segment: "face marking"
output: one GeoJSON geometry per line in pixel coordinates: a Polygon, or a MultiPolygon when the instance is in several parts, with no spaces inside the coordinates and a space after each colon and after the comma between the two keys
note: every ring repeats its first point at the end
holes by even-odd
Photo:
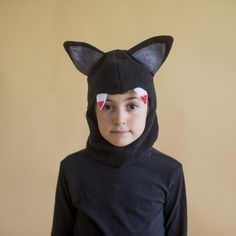
{"type": "Polygon", "coordinates": [[[146,104],[148,103],[148,96],[147,92],[143,89],[139,87],[135,88],[134,90],[139,96],[143,101],[145,105],[146,104]]]}
{"type": "Polygon", "coordinates": [[[107,94],[105,93],[100,93],[102,94],[98,94],[96,98],[97,102],[98,105],[101,110],[105,104],[107,98],[107,94]]]}
{"type": "MultiPolygon", "coordinates": [[[[141,100],[145,103],[143,104],[148,104],[148,95],[146,91],[146,90],[143,89],[139,87],[136,88],[132,90],[141,98],[141,100]]],[[[106,101],[110,101],[108,100],[107,99],[107,93],[99,93],[101,94],[97,94],[96,99],[98,105],[101,111],[104,106],[106,102],[106,101]]],[[[134,96],[134,97],[127,98],[129,99],[138,98],[134,96]]]]}

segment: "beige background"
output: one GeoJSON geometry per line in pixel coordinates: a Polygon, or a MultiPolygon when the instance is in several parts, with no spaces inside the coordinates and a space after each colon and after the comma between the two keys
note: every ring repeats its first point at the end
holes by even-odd
{"type": "Polygon", "coordinates": [[[185,172],[188,195],[189,236],[236,236],[236,175],[235,168],[236,98],[235,94],[236,82],[235,47],[236,37],[236,0],[181,0],[177,1],[149,0],[144,1],[132,0],[115,1],[111,0],[92,1],[88,0],[42,0],[38,1],[28,0],[0,0],[0,103],[1,107],[0,124],[0,142],[1,146],[0,165],[0,236],[41,236],[50,234],[56,181],[60,159],[84,147],[88,133],[85,117],[87,84],[84,76],[77,72],[64,51],[62,45],[65,40],[87,41],[105,51],[117,48],[127,49],[143,40],[156,35],[169,34],[176,38],[170,55],[156,77],[156,85],[158,93],[158,112],[160,127],[159,139],[155,146],[183,163],[185,172]]]}

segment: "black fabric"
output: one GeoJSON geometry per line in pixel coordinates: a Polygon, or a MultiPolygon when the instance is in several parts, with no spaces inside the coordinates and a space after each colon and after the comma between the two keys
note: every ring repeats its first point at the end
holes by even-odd
{"type": "Polygon", "coordinates": [[[156,97],[153,80],[153,75],[141,64],[135,60],[125,51],[119,50],[115,50],[107,53],[99,62],[92,73],[88,76],[88,100],[87,119],[90,130],[90,135],[87,144],[87,148],[96,159],[107,164],[119,167],[135,159],[143,152],[151,148],[157,137],[158,133],[158,129],[156,113],[156,97]],[[147,91],[149,98],[149,110],[144,131],[140,138],[129,145],[124,147],[115,147],[104,139],[99,132],[95,112],[95,95],[99,93],[106,93],[111,94],[124,93],[137,87],[141,87],[147,91]]]}
{"type": "Polygon", "coordinates": [[[85,149],[67,157],[61,163],[58,179],[53,224],[51,236],[75,236],[79,235],[94,236],[102,235],[107,236],[115,235],[120,236],[187,236],[187,218],[186,197],[183,170],[181,164],[172,158],[152,148],[158,136],[158,125],[156,113],[157,102],[153,79],[154,74],[160,67],[168,55],[173,41],[172,36],[158,36],[144,41],[129,50],[115,50],[105,53],[87,43],[69,42],[64,43],[65,48],[77,69],[88,76],[88,104],[86,116],[90,131],[85,149]],[[140,87],[146,90],[148,94],[149,107],[144,131],[140,137],[129,145],[122,147],[116,147],[105,140],[100,134],[95,113],[95,101],[97,93],[120,94],[136,88],[140,87]]]}
{"type": "Polygon", "coordinates": [[[184,177],[181,164],[172,158],[151,148],[148,152],[144,153],[135,161],[120,168],[117,168],[98,162],[85,150],[72,154],[63,160],[60,167],[56,196],[55,209],[52,232],[51,236],[99,236],[97,235],[110,236],[114,235],[121,236],[187,236],[187,216],[186,199],[184,177]]]}

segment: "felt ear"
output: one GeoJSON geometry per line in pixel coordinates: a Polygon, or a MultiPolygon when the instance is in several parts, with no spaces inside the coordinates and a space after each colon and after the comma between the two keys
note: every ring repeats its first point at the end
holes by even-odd
{"type": "Polygon", "coordinates": [[[138,61],[143,64],[147,67],[149,71],[155,74],[158,70],[167,57],[170,51],[173,41],[173,37],[171,36],[157,36],[146,40],[142,42],[128,50],[129,53],[138,61]]]}
{"type": "Polygon", "coordinates": [[[88,76],[93,67],[104,54],[104,52],[103,52],[91,45],[86,43],[81,42],[67,41],[65,42],[64,43],[64,47],[67,52],[69,55],[72,61],[78,70],[82,73],[88,76]]]}

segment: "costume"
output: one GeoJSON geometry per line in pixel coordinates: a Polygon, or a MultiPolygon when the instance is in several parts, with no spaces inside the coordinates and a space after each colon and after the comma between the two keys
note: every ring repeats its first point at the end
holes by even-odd
{"type": "Polygon", "coordinates": [[[90,130],[90,135],[85,149],[71,155],[64,159],[61,163],[58,179],[53,224],[51,236],[93,235],[148,236],[187,236],[187,218],[186,197],[183,170],[181,164],[172,158],[152,148],[158,134],[158,124],[156,114],[156,98],[153,77],[167,57],[172,45],[173,40],[172,36],[157,36],[144,41],[128,50],[115,50],[105,53],[87,43],[75,42],[65,42],[65,48],[77,69],[88,76],[88,104],[86,116],[90,130]],[[148,112],[145,129],[140,137],[129,145],[122,147],[115,146],[106,141],[99,132],[95,114],[96,95],[101,93],[114,94],[120,94],[140,87],[148,93],[148,112]]]}

